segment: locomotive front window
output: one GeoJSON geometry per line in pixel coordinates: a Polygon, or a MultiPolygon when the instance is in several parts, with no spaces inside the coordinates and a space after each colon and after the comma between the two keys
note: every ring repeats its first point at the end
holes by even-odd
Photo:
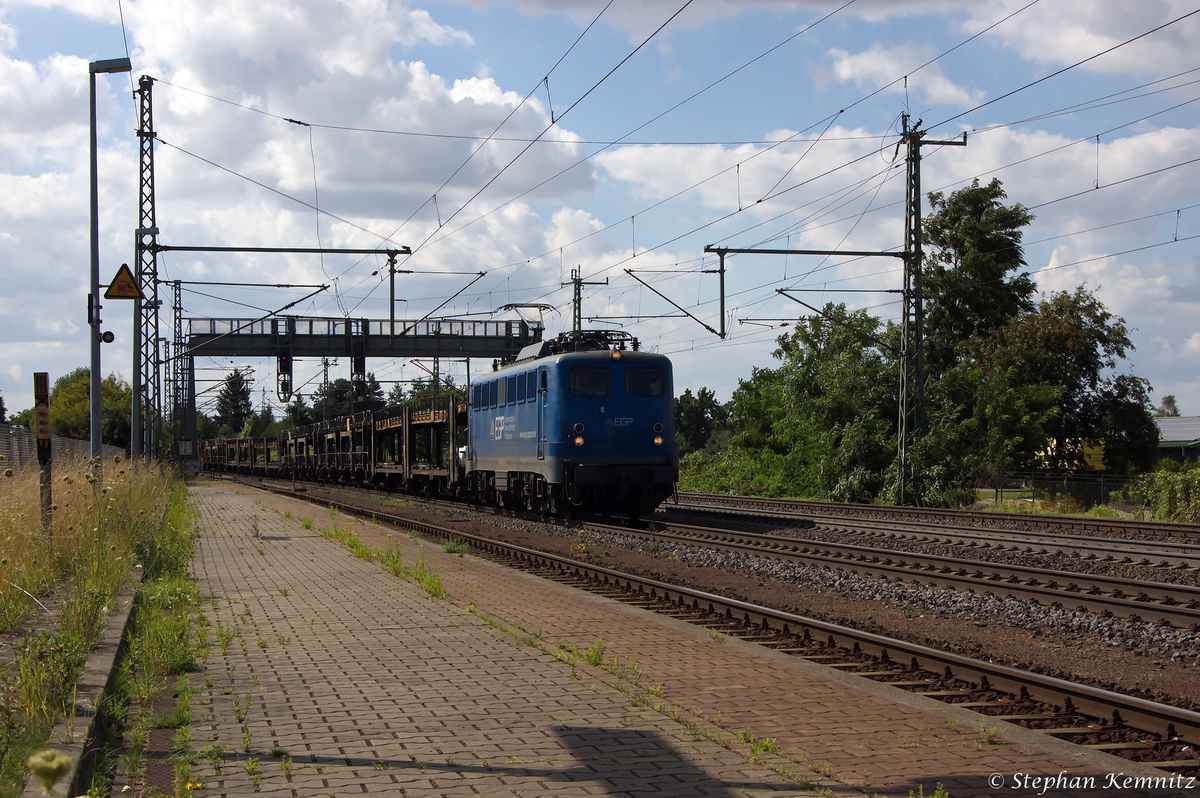
{"type": "Polygon", "coordinates": [[[658,397],[664,395],[664,377],[663,370],[658,367],[630,367],[625,370],[624,375],[626,395],[632,397],[658,397]]]}
{"type": "Polygon", "coordinates": [[[609,396],[611,392],[611,371],[606,367],[576,367],[569,370],[569,383],[571,395],[592,398],[600,398],[609,396]]]}

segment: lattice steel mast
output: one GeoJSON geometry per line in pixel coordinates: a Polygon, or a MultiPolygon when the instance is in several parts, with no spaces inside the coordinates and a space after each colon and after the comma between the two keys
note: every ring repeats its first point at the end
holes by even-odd
{"type": "Polygon", "coordinates": [[[159,309],[156,238],[158,233],[156,224],[153,155],[153,142],[156,135],[153,129],[152,100],[153,77],[142,75],[137,92],[139,103],[140,180],[139,224],[135,234],[136,280],[145,299],[135,301],[136,322],[134,336],[134,395],[131,437],[132,456],[159,457],[162,429],[161,366],[159,346],[159,309]]]}

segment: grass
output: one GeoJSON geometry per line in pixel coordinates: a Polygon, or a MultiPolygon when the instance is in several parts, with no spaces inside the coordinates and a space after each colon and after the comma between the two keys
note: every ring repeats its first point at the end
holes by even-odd
{"type": "Polygon", "coordinates": [[[74,685],[84,661],[105,628],[112,601],[137,562],[149,573],[174,554],[181,540],[168,528],[174,517],[163,513],[172,492],[172,479],[156,467],[144,466],[134,470],[117,458],[103,463],[103,482],[93,472],[99,461],[54,464],[51,534],[43,534],[40,523],[40,493],[37,469],[5,470],[0,478],[0,632],[17,635],[30,626],[45,627],[35,632],[25,632],[12,667],[0,671],[0,798],[21,794],[26,777],[25,758],[43,745],[56,720],[74,702],[74,685]],[[61,609],[56,623],[47,626],[48,604],[61,609]]]}
{"type": "Polygon", "coordinates": [[[348,521],[343,526],[333,525],[324,528],[319,532],[322,536],[340,543],[348,548],[353,555],[369,562],[376,556],[375,550],[363,544],[360,538],[352,530],[353,522],[348,521]]]}

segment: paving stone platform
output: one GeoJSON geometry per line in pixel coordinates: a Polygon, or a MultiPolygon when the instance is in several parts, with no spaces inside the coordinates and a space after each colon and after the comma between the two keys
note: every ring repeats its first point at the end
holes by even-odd
{"type": "Polygon", "coordinates": [[[978,716],[569,588],[310,505],[228,482],[194,484],[189,490],[201,535],[193,567],[205,596],[213,646],[202,673],[193,674],[194,749],[220,753],[197,761],[193,778],[204,785],[197,795],[330,796],[369,794],[396,796],[832,796],[932,794],[939,781],[953,798],[973,796],[1183,794],[1177,790],[1106,789],[1110,773],[1165,777],[1162,773],[1002,724],[998,744],[982,743],[978,716]],[[320,533],[335,528],[352,531],[373,550],[394,547],[408,567],[422,562],[449,594],[437,599],[410,577],[398,577],[320,533]],[[1058,778],[1050,790],[1033,778],[1058,778]]]}

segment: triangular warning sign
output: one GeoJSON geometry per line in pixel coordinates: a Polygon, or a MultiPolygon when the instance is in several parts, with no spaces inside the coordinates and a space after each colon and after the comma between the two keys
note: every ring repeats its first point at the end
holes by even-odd
{"type": "Polygon", "coordinates": [[[136,300],[145,299],[135,279],[127,264],[122,264],[113,280],[104,294],[105,299],[131,299],[136,300]]]}

